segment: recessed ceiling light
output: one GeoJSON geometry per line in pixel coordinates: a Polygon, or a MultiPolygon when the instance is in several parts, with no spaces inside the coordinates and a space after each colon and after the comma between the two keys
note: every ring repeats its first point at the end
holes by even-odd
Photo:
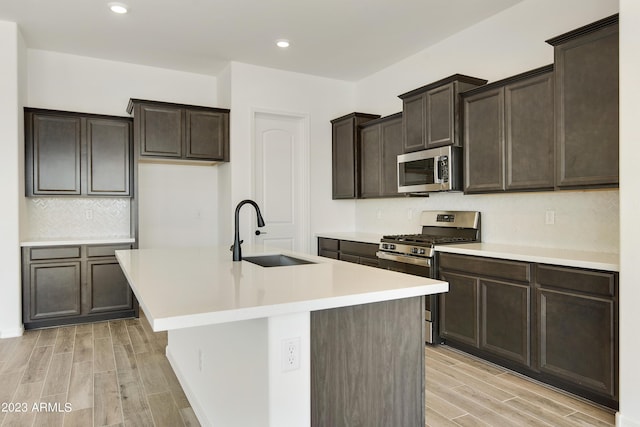
{"type": "Polygon", "coordinates": [[[107,3],[111,11],[118,14],[126,14],[128,11],[128,6],[122,3],[112,2],[111,3],[107,3]]]}
{"type": "Polygon", "coordinates": [[[290,42],[289,41],[284,39],[281,39],[276,41],[276,45],[281,48],[286,48],[290,46],[290,42]]]}

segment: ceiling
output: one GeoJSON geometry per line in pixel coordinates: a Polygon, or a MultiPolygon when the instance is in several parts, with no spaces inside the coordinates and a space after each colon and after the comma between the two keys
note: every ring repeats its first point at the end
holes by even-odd
{"type": "Polygon", "coordinates": [[[113,14],[107,7],[108,0],[0,0],[0,20],[17,22],[29,48],[55,51],[110,60],[147,65],[211,75],[215,75],[230,61],[235,61],[350,81],[355,81],[422,50],[455,33],[523,0],[199,0],[121,0],[129,6],[129,13],[122,15],[113,14]],[[290,40],[292,45],[285,50],[275,46],[275,41],[282,38],[290,40]]]}

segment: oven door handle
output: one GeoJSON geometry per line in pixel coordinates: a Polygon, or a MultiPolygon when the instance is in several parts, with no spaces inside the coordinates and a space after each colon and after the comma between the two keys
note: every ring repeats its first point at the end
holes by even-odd
{"type": "Polygon", "coordinates": [[[431,259],[429,258],[412,257],[410,256],[393,254],[385,252],[379,251],[376,254],[379,259],[382,259],[399,262],[407,264],[411,264],[420,266],[431,267],[431,259]]]}

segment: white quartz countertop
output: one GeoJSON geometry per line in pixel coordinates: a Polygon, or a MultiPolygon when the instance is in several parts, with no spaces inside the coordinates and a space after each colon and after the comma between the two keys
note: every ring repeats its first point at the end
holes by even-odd
{"type": "Polygon", "coordinates": [[[548,264],[611,271],[619,271],[619,255],[614,253],[595,252],[563,249],[522,246],[489,243],[467,243],[463,244],[441,245],[434,247],[439,252],[479,256],[548,264]]]}
{"type": "Polygon", "coordinates": [[[107,237],[103,238],[89,237],[61,237],[59,238],[32,238],[21,241],[21,246],[24,247],[53,246],[82,245],[114,244],[131,243],[135,243],[135,238],[129,237],[107,237]]]}
{"type": "Polygon", "coordinates": [[[383,234],[372,233],[358,232],[320,232],[316,233],[316,237],[328,238],[360,242],[369,243],[379,244],[383,234]]]}
{"type": "Polygon", "coordinates": [[[116,256],[141,306],[155,331],[166,330],[230,322],[376,302],[439,293],[448,291],[448,283],[441,281],[314,256],[260,247],[243,246],[243,256],[280,253],[316,262],[312,264],[281,267],[262,267],[246,261],[234,262],[228,248],[198,248],[148,249],[116,251],[116,256]]]}

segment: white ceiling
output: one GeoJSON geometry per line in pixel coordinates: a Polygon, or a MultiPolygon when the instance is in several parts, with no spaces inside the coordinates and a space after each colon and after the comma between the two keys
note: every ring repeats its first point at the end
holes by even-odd
{"type": "Polygon", "coordinates": [[[351,81],[358,80],[414,53],[523,0],[121,0],[131,8],[127,15],[117,15],[109,11],[107,4],[110,0],[0,0],[0,20],[17,22],[29,48],[56,51],[98,58],[215,75],[230,61],[235,61],[351,81]],[[291,47],[285,50],[275,47],[275,41],[280,38],[290,39],[291,47]]]}

